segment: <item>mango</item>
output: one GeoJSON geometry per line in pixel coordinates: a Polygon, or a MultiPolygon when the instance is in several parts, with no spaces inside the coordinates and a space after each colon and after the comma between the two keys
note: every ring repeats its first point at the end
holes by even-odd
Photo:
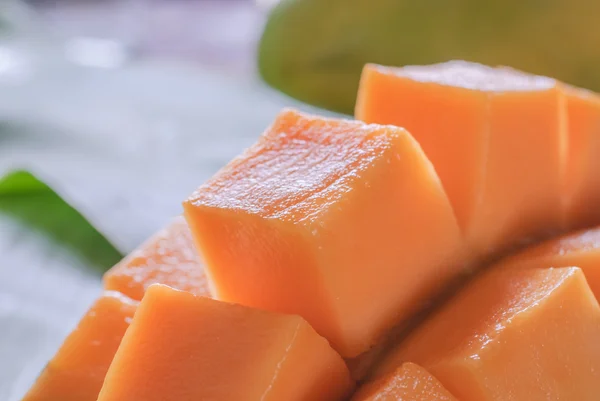
{"type": "Polygon", "coordinates": [[[569,133],[568,159],[565,175],[565,184],[564,191],[565,195],[566,219],[565,223],[567,229],[577,229],[589,227],[600,223],[600,95],[586,90],[565,86],[564,90],[567,113],[567,125],[569,133]]]}
{"type": "Polygon", "coordinates": [[[512,247],[544,237],[561,229],[564,215],[562,186],[567,156],[568,140],[564,94],[561,85],[553,79],[524,73],[510,68],[497,68],[461,61],[453,61],[434,65],[393,68],[374,65],[365,66],[358,95],[356,117],[368,123],[391,124],[404,127],[412,133],[434,165],[451,202],[469,245],[484,258],[503,252],[512,247]]]}
{"type": "Polygon", "coordinates": [[[109,367],[133,316],[139,303],[113,291],[105,291],[91,307],[46,366],[39,377],[23,399],[23,401],[96,401],[109,367]]]}
{"type": "Polygon", "coordinates": [[[577,266],[582,270],[590,287],[596,298],[600,300],[600,227],[571,233],[544,241],[540,243],[526,248],[521,251],[511,255],[498,262],[495,268],[514,268],[521,269],[577,266]]]}
{"type": "Polygon", "coordinates": [[[156,284],[149,287],[121,344],[106,376],[98,401],[209,401],[335,401],[342,400],[354,387],[342,358],[299,316],[279,314],[222,302],[156,284]]]}
{"type": "Polygon", "coordinates": [[[199,295],[211,297],[209,281],[205,273],[204,266],[195,247],[190,230],[185,220],[181,215],[172,220],[169,224],[146,241],[128,255],[119,263],[105,273],[103,280],[105,289],[120,292],[136,300],[141,300],[147,288],[153,284],[164,284],[180,290],[184,290],[199,295]]]}
{"type": "Polygon", "coordinates": [[[423,368],[415,364],[408,362],[389,374],[373,382],[369,383],[358,389],[351,401],[457,401],[439,381],[423,368]]]}
{"type": "Polygon", "coordinates": [[[384,337],[393,326],[409,318],[462,271],[464,258],[462,237],[448,199],[431,164],[410,134],[401,128],[307,115],[289,109],[282,112],[254,146],[231,162],[184,201],[185,215],[202,253],[218,299],[273,311],[300,314],[345,358],[352,358],[366,351],[384,337]]]}
{"type": "Polygon", "coordinates": [[[378,369],[375,377],[380,377],[394,370],[403,363],[409,361],[419,364],[432,374],[456,397],[462,401],[526,400],[531,401],[563,400],[594,401],[600,392],[600,347],[597,340],[600,335],[600,308],[581,270],[574,267],[539,269],[493,269],[477,278],[436,312],[395,349],[378,369]]]}

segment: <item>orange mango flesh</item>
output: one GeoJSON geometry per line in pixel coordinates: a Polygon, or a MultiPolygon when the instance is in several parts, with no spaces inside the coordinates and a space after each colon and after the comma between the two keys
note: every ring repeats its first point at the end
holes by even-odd
{"type": "Polygon", "coordinates": [[[422,303],[457,273],[463,245],[461,235],[450,205],[432,166],[416,142],[405,130],[390,126],[366,125],[360,122],[313,117],[289,110],[282,113],[254,146],[234,160],[194,193],[184,204],[185,215],[206,262],[218,299],[269,310],[302,315],[345,358],[354,357],[366,351],[382,337],[390,327],[406,318],[420,308],[422,303]]]}
{"type": "Polygon", "coordinates": [[[457,401],[443,386],[439,381],[423,368],[413,363],[404,363],[403,365],[384,377],[376,381],[369,383],[358,390],[353,397],[351,401],[457,401]]]}
{"type": "Polygon", "coordinates": [[[535,401],[540,400],[597,400],[600,393],[600,309],[579,268],[549,268],[545,269],[495,269],[478,278],[443,307],[394,351],[380,368],[378,374],[388,373],[405,361],[417,363],[427,369],[457,398],[464,401],[478,401],[506,399],[535,401]]]}
{"type": "Polygon", "coordinates": [[[133,315],[137,306],[136,302],[118,293],[109,291],[104,293],[95,303],[79,323],[77,327],[67,338],[56,354],[47,365],[35,383],[22,401],[96,401],[109,366],[133,315]]]}
{"type": "Polygon", "coordinates": [[[154,285],[149,288],[121,345],[108,372],[98,401],[155,401],[172,400],[183,401],[216,400],[222,401],[339,400],[351,392],[352,384],[345,364],[338,354],[301,317],[268,312],[197,296],[160,285],[154,285]]]}
{"type": "Polygon", "coordinates": [[[600,223],[600,96],[591,92],[570,87],[565,87],[568,126],[569,132],[569,153],[565,183],[566,185],[565,191],[567,195],[566,206],[567,211],[568,227],[574,229],[588,227],[600,223]]]}
{"type": "Polygon", "coordinates": [[[595,228],[574,233],[546,241],[526,249],[498,262],[498,268],[539,268],[576,266],[581,268],[592,291],[597,299],[600,299],[600,228],[595,228]]]}
{"type": "Polygon", "coordinates": [[[104,285],[107,290],[118,291],[136,300],[141,300],[147,288],[151,285],[156,283],[168,285],[174,288],[191,292],[197,295],[211,296],[207,278],[192,239],[191,233],[183,216],[178,216],[168,226],[159,232],[126,257],[104,275],[104,285]]]}
{"type": "Polygon", "coordinates": [[[561,193],[567,142],[562,91],[554,80],[525,74],[505,68],[493,68],[472,63],[454,61],[436,65],[395,68],[367,65],[362,75],[356,110],[357,118],[368,123],[393,124],[406,128],[415,136],[437,171],[467,238],[474,250],[485,256],[499,252],[515,244],[542,236],[561,227],[563,217],[561,193]]]}

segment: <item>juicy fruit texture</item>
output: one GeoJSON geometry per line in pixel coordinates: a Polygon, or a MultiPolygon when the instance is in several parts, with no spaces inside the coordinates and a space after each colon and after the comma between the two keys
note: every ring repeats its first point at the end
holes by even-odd
{"type": "Polygon", "coordinates": [[[458,399],[467,401],[504,400],[597,400],[600,393],[600,309],[589,288],[581,270],[577,268],[550,268],[546,269],[495,269],[478,278],[444,306],[395,350],[379,369],[379,374],[387,373],[405,361],[417,363],[427,369],[458,399]]]}
{"type": "Polygon", "coordinates": [[[109,366],[133,315],[137,306],[136,302],[116,292],[107,291],[98,299],[79,323],[77,327],[67,338],[57,353],[47,365],[36,382],[22,401],[96,401],[109,366]]]}
{"type": "Polygon", "coordinates": [[[141,300],[147,288],[151,285],[156,283],[168,285],[174,288],[191,292],[197,295],[211,296],[208,282],[204,269],[194,245],[191,233],[183,216],[178,216],[170,224],[143,244],[105,274],[104,283],[106,289],[118,291],[136,300],[141,300]]]}
{"type": "Polygon", "coordinates": [[[363,121],[407,126],[418,139],[399,127],[309,116],[284,110],[258,143],[223,169],[184,202],[186,220],[180,216],[104,276],[106,291],[80,322],[25,397],[24,401],[340,400],[350,398],[355,380],[371,379],[353,395],[352,401],[399,400],[550,400],[596,400],[600,391],[600,305],[600,227],[553,239],[506,258],[470,282],[449,300],[442,298],[472,266],[482,267],[487,258],[504,255],[515,245],[543,237],[555,231],[599,224],[600,212],[600,96],[541,77],[505,68],[492,68],[462,61],[429,66],[392,68],[369,65],[364,69],[356,113],[363,121]],[[209,266],[206,275],[195,246],[201,250],[209,266]],[[243,305],[211,300],[211,292],[221,299],[243,305]],[[215,283],[210,292],[207,273],[215,283]]]}
{"type": "Polygon", "coordinates": [[[458,272],[463,243],[451,207],[432,166],[415,141],[404,129],[390,126],[367,125],[360,122],[313,117],[288,110],[283,112],[255,145],[233,161],[194,193],[184,204],[185,215],[205,259],[219,299],[274,311],[302,315],[345,358],[353,357],[367,350],[392,326],[418,310],[422,303],[458,272]]]}
{"type": "Polygon", "coordinates": [[[561,227],[561,186],[566,155],[566,134],[562,92],[555,80],[526,74],[506,68],[494,68],[472,63],[454,61],[436,65],[395,68],[367,65],[363,71],[356,109],[356,117],[368,123],[393,124],[404,127],[411,132],[435,167],[468,240],[476,251],[484,255],[494,254],[518,242],[544,235],[561,227]]]}
{"type": "Polygon", "coordinates": [[[567,217],[568,229],[581,228],[600,223],[600,170],[600,95],[572,87],[565,87],[568,126],[569,132],[569,153],[565,183],[566,183],[565,193],[567,194],[567,217]]]}
{"type": "Polygon", "coordinates": [[[339,400],[351,391],[352,383],[343,359],[299,316],[277,314],[213,300],[206,297],[199,297],[161,285],[153,285],[147,291],[117,353],[108,373],[98,401],[161,401],[172,400],[183,401],[216,400],[222,401],[339,400]]]}
{"type": "Polygon", "coordinates": [[[518,268],[522,269],[531,268],[565,267],[574,266],[581,268],[592,291],[598,300],[600,297],[600,227],[570,234],[557,238],[548,240],[537,245],[530,247],[503,260],[498,263],[498,268],[518,268]]]}
{"type": "Polygon", "coordinates": [[[412,363],[405,363],[394,371],[382,378],[366,385],[357,391],[351,401],[457,401],[443,386],[439,381],[423,368],[412,363]]]}

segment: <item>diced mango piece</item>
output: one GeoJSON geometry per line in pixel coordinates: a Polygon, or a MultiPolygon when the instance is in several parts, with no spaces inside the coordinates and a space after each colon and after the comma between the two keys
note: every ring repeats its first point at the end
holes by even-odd
{"type": "Polygon", "coordinates": [[[406,128],[413,134],[436,169],[467,238],[473,249],[485,256],[497,253],[516,243],[537,238],[560,228],[562,223],[561,185],[565,166],[567,136],[565,122],[564,98],[557,82],[548,78],[529,75],[506,68],[494,68],[472,63],[455,61],[431,66],[409,66],[401,68],[390,68],[367,64],[362,75],[356,110],[357,118],[369,123],[392,124],[406,128]]]}
{"type": "Polygon", "coordinates": [[[367,125],[360,122],[313,117],[289,110],[283,111],[257,143],[197,190],[184,204],[185,215],[198,245],[204,256],[219,299],[274,311],[301,315],[346,358],[354,357],[369,349],[391,327],[413,313],[461,268],[463,242],[452,209],[432,166],[417,143],[405,130],[390,126],[367,125]]]}
{"type": "Polygon", "coordinates": [[[565,181],[566,187],[565,192],[567,196],[567,222],[569,228],[583,228],[592,226],[600,223],[600,95],[583,90],[565,86],[569,135],[569,154],[565,181]]]}
{"type": "Polygon", "coordinates": [[[498,268],[539,268],[576,266],[582,269],[588,283],[596,298],[600,300],[600,227],[570,234],[543,242],[535,246],[529,247],[518,253],[498,262],[498,268]]]}
{"type": "Polygon", "coordinates": [[[194,244],[191,233],[183,216],[178,216],[168,226],[159,232],[126,257],[104,275],[104,284],[106,289],[118,291],[136,300],[141,300],[147,288],[154,283],[169,285],[174,288],[191,292],[198,295],[210,296],[208,281],[194,244]]]}
{"type": "Polygon", "coordinates": [[[54,357],[47,365],[37,380],[22,401],[96,401],[104,380],[106,373],[137,306],[136,302],[116,292],[107,291],[99,298],[79,323],[77,327],[67,338],[54,357]]]}
{"type": "Polygon", "coordinates": [[[217,400],[222,401],[339,400],[351,391],[352,383],[345,365],[340,356],[301,317],[268,312],[197,296],[161,285],[153,285],[148,289],[128,330],[109,370],[98,401],[158,401],[171,400],[184,401],[217,400]]]}
{"type": "Polygon", "coordinates": [[[442,385],[439,381],[423,368],[413,363],[405,363],[394,371],[378,380],[367,384],[360,388],[353,397],[351,401],[457,401],[442,385]]]}
{"type": "Polygon", "coordinates": [[[580,268],[550,268],[546,269],[495,269],[476,279],[405,340],[379,369],[379,374],[386,374],[407,360],[421,365],[434,375],[454,396],[463,401],[510,400],[544,401],[549,400],[597,400],[600,393],[600,310],[580,268]]]}

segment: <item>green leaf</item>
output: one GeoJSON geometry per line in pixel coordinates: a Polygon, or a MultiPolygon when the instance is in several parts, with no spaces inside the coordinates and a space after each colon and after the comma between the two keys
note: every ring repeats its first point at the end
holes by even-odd
{"type": "Polygon", "coordinates": [[[103,272],[119,261],[122,257],[121,253],[77,211],[48,186],[30,173],[25,171],[14,171],[0,180],[0,213],[15,219],[33,229],[46,235],[57,244],[63,246],[86,262],[90,266],[94,268],[99,272],[103,272]]]}

